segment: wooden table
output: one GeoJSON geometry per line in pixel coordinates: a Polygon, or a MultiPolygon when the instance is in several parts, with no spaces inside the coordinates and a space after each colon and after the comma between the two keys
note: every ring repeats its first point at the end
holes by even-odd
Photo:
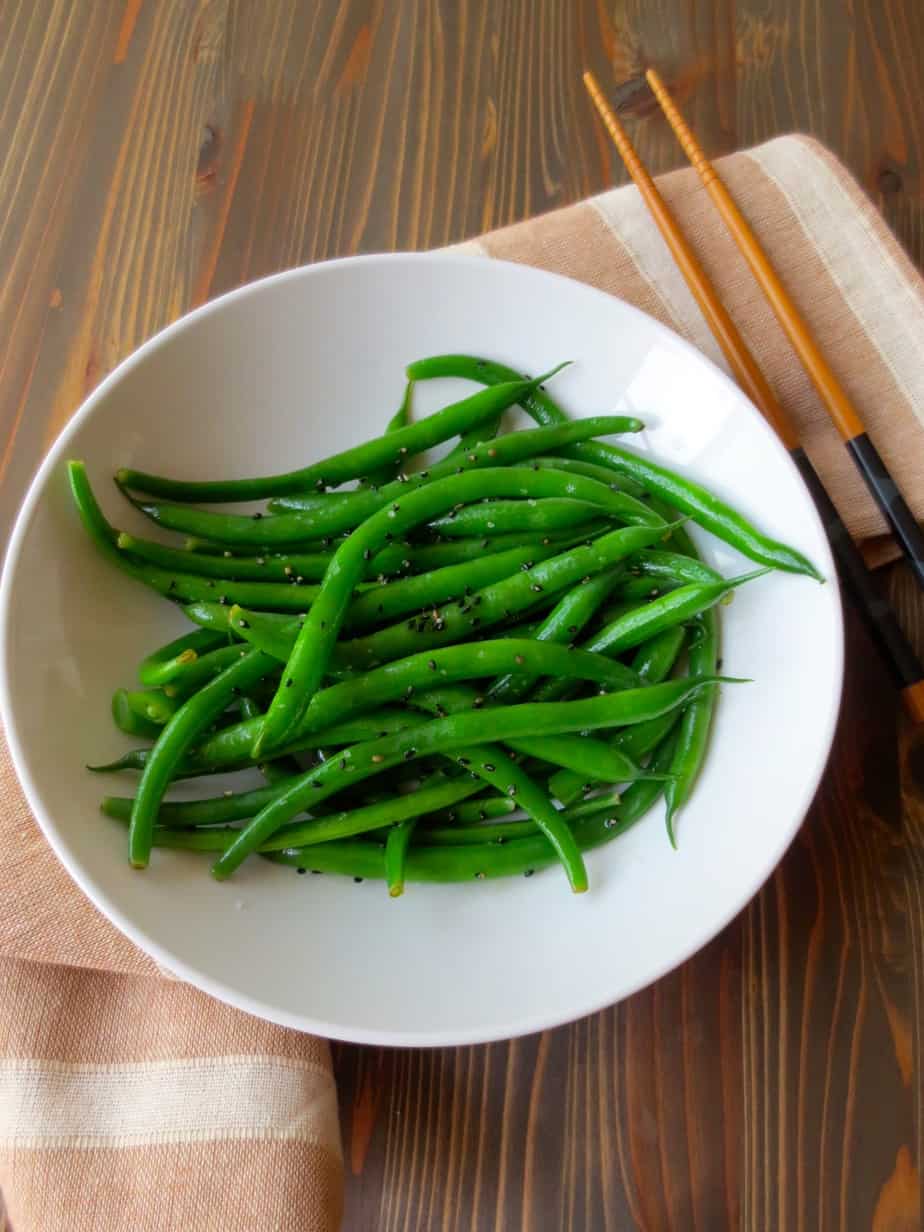
{"type": "MultiPolygon", "coordinates": [[[[0,515],[7,526],[47,445],[88,391],[124,355],[187,308],[243,282],[298,263],[355,251],[436,246],[577,199],[623,177],[580,88],[580,69],[589,64],[609,88],[654,61],[677,90],[709,151],[716,154],[796,127],[819,135],[851,165],[920,263],[923,257],[924,7],[919,0],[622,0],[48,0],[4,0],[0,5],[0,325],[4,342],[0,370],[0,515]]],[[[833,761],[808,821],[779,870],[747,910],[693,961],[626,1003],[570,1027],[508,1044],[425,1053],[338,1047],[350,1229],[769,1229],[869,1229],[910,1232],[918,1226],[922,1107],[921,1031],[924,1026],[924,743],[903,727],[881,665],[851,620],[846,702],[833,761]]],[[[662,120],[636,98],[627,111],[635,140],[653,169],[680,161],[662,120]]],[[[924,610],[900,576],[891,581],[910,625],[924,641],[924,610]]]]}

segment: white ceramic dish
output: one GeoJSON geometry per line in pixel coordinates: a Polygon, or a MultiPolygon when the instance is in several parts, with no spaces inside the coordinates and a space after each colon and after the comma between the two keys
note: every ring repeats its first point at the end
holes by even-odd
{"type": "MultiPolygon", "coordinates": [[[[630,306],[583,285],[523,267],[475,258],[399,255],[338,261],[280,275],[229,294],[157,335],[104,381],[67,426],[34,481],[13,534],[2,583],[2,714],[16,767],[33,810],[61,860],[88,896],[128,937],[181,977],[242,1009],[286,1025],[346,1040],[401,1045],[448,1045],[490,1040],[548,1027],[601,1008],[652,982],[704,944],[743,907],[776,865],[805,815],[825,765],[839,704],[843,657],[841,611],[830,555],[814,509],[790,461],[759,416],[730,380],[682,340],[630,306]],[[116,755],[132,743],[112,729],[108,704],[113,687],[130,681],[140,656],[185,627],[181,615],[97,558],[70,505],[62,463],[83,457],[107,511],[118,524],[141,527],[108,482],[123,464],[194,478],[283,470],[379,432],[402,394],[402,366],[413,358],[449,350],[489,354],[535,371],[566,357],[576,362],[555,381],[555,393],[574,414],[632,412],[650,425],[634,444],[712,486],[769,532],[806,552],[832,581],[825,585],[778,573],[746,586],[724,612],[724,671],[755,682],[724,689],[707,767],[679,826],[679,852],[668,847],[660,811],[589,859],[592,892],[575,898],[556,869],[527,880],[411,887],[401,900],[390,900],[380,883],[305,877],[254,859],[228,884],[211,881],[203,857],[158,851],[147,873],[129,871],[121,828],[97,812],[102,792],[127,793],[131,779],[94,777],[83,766],[116,755]]],[[[722,543],[699,535],[707,559],[729,576],[749,565],[722,543]]],[[[421,386],[418,407],[428,410],[458,391],[421,386]]]]}

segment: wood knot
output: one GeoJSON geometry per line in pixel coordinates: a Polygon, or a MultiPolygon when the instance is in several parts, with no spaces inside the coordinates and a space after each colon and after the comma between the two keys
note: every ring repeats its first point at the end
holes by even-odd
{"type": "Polygon", "coordinates": [[[903,189],[903,179],[899,171],[891,166],[884,166],[879,171],[877,177],[877,187],[882,194],[888,196],[898,194],[903,189]]]}

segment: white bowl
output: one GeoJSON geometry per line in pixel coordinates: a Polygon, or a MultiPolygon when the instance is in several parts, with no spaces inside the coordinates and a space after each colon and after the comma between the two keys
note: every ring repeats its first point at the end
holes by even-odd
{"type": "MultiPolygon", "coordinates": [[[[834,729],[842,678],[842,624],[837,584],[820,522],[789,458],[751,405],[729,379],[681,339],[632,307],[576,282],[512,264],[442,255],[393,255],[342,260],[282,274],[233,292],[166,329],[113,372],[80,409],[52,449],[29,492],[12,538],[2,582],[2,714],[13,757],[29,802],[57,854],[85,893],[132,940],[177,975],[241,1009],[292,1027],[348,1040],[399,1045],[449,1045],[491,1040],[545,1028],[599,1009],[645,986],[692,954],[737,914],[771,872],[799,827],[824,769],[834,729]],[[575,415],[631,411],[649,426],[632,444],[711,486],[772,534],[808,553],[830,581],[825,585],[779,572],[746,585],[723,612],[725,673],[755,681],[723,689],[708,765],[679,824],[679,851],[670,849],[659,809],[629,833],[589,856],[590,893],[573,897],[558,869],[527,879],[448,886],[410,886],[402,899],[390,900],[381,883],[306,876],[254,859],[228,884],[211,880],[206,856],[159,851],[144,874],[127,867],[124,830],[97,810],[102,793],[130,794],[134,778],[93,776],[83,766],[111,758],[133,743],[113,730],[108,707],[113,688],[131,682],[140,657],[187,626],[174,607],[120,575],[94,552],[70,504],[64,460],[83,457],[106,511],[120,525],[144,528],[109,482],[123,465],[189,477],[218,477],[284,470],[378,433],[400,400],[407,361],[445,351],[484,353],[536,372],[566,357],[576,362],[555,380],[554,392],[575,415]]],[[[731,576],[750,565],[721,542],[698,534],[708,562],[731,576]]],[[[418,408],[429,410],[467,385],[418,386],[418,408]]]]}

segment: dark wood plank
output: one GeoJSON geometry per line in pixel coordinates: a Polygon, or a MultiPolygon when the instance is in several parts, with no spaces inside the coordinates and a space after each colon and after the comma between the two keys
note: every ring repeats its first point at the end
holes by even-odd
{"type": "MultiPolygon", "coordinates": [[[[438,246],[575,200],[624,179],[579,84],[586,65],[613,91],[655,62],[673,86],[712,155],[797,128],[817,135],[849,164],[920,264],[923,260],[924,9],[919,0],[615,0],[263,0],[97,0],[0,0],[0,327],[0,518],[8,525],[44,449],[84,396],[118,360],[182,311],[244,281],[305,261],[361,251],[438,246]]],[[[503,1045],[426,1053],[337,1048],[349,1185],[349,1229],[798,1229],[871,1227],[903,1232],[919,1226],[924,998],[924,742],[896,718],[893,695],[861,630],[851,627],[851,670],[838,747],[810,818],[771,882],[736,922],[683,968],[619,1007],[564,1029],[503,1045]]],[[[621,95],[636,144],[653,170],[679,165],[681,156],[657,111],[640,91],[621,95]]],[[[924,606],[899,574],[895,594],[924,647],[924,606]]]]}

